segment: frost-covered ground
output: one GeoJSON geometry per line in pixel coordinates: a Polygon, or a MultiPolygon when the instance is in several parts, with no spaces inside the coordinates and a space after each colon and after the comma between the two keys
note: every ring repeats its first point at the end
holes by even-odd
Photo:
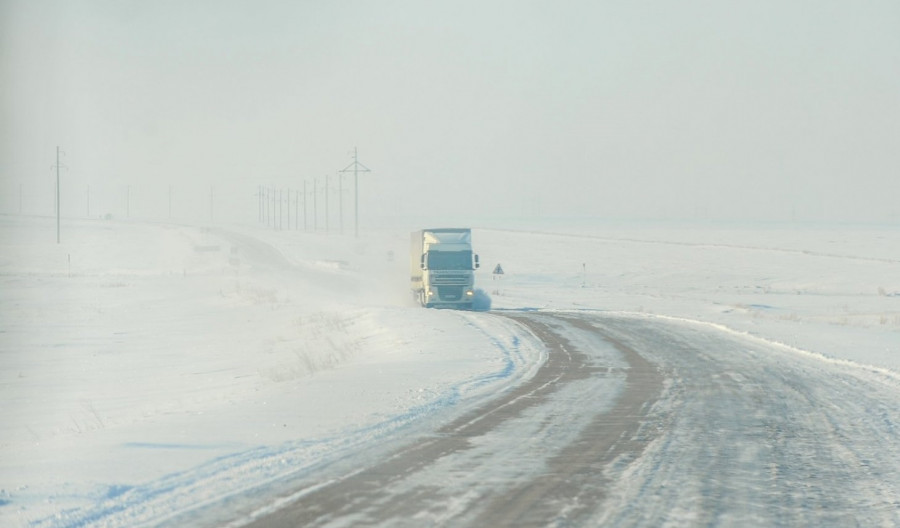
{"type": "MultiPolygon", "coordinates": [[[[379,442],[397,431],[426,426],[427,420],[472,404],[511,385],[539,364],[542,352],[524,332],[502,318],[486,318],[481,314],[422,310],[408,303],[406,255],[393,255],[391,234],[363,239],[249,229],[208,229],[170,225],[93,221],[65,222],[62,245],[55,244],[55,224],[51,219],[0,217],[0,333],[0,525],[66,526],[94,522],[125,526],[144,520],[156,521],[179,509],[263,485],[379,442]]],[[[404,248],[409,235],[396,236],[404,248]]]]}
{"type": "MultiPolygon", "coordinates": [[[[529,333],[491,314],[424,310],[410,305],[407,292],[407,231],[385,230],[354,238],[245,227],[209,228],[133,222],[67,221],[58,246],[53,219],[0,216],[0,525],[64,526],[94,524],[120,526],[163,521],[172,513],[237,494],[265,494],[293,477],[366,448],[372,454],[529,377],[545,356],[529,333]]],[[[478,285],[491,296],[494,309],[544,308],[638,312],[713,322],[814,353],[900,372],[900,231],[886,228],[706,227],[611,226],[546,230],[475,230],[474,242],[483,262],[478,285]],[[506,274],[496,278],[489,272],[500,263],[506,274]]]]}
{"type": "Polygon", "coordinates": [[[670,316],[717,323],[795,347],[829,356],[900,371],[900,227],[769,225],[764,227],[691,225],[662,228],[654,225],[604,227],[509,231],[491,230],[476,232],[478,248],[489,272],[499,262],[506,274],[494,281],[489,273],[482,274],[482,287],[491,293],[493,308],[531,307],[557,309],[619,310],[670,316]]]}

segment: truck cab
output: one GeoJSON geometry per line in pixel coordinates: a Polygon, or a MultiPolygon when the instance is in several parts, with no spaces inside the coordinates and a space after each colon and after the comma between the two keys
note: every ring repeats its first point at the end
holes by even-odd
{"type": "Polygon", "coordinates": [[[411,289],[418,303],[425,307],[467,309],[472,309],[474,298],[474,271],[480,267],[478,255],[473,253],[471,242],[471,230],[467,228],[439,228],[416,231],[411,234],[411,289]]]}

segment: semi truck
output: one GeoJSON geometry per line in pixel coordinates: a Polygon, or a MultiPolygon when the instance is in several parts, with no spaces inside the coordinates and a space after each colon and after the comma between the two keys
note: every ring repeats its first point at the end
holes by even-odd
{"type": "Polygon", "coordinates": [[[411,233],[411,290],[418,303],[425,307],[472,310],[475,295],[474,288],[474,270],[480,267],[478,255],[473,253],[471,242],[471,228],[438,228],[418,230],[411,233]]]}

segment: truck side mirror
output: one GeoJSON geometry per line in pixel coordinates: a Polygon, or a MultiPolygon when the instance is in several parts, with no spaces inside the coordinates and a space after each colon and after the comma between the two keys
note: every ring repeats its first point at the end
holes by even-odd
{"type": "Polygon", "coordinates": [[[427,269],[426,268],[426,255],[427,254],[423,253],[420,258],[420,268],[423,270],[427,269]]]}
{"type": "Polygon", "coordinates": [[[474,268],[476,269],[480,268],[480,264],[479,255],[475,254],[474,257],[474,263],[475,261],[474,268]]]}

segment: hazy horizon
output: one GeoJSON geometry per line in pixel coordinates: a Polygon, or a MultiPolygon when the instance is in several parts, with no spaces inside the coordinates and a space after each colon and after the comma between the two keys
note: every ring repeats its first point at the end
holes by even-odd
{"type": "MultiPolygon", "coordinates": [[[[212,202],[214,221],[256,219],[259,187],[290,189],[321,187],[328,174],[330,223],[337,228],[338,171],[351,164],[354,146],[371,173],[360,175],[360,222],[399,217],[425,225],[447,222],[474,224],[486,218],[803,221],[898,223],[900,219],[900,4],[893,2],[567,2],[242,2],[34,1],[0,0],[0,190],[0,213],[52,214],[56,147],[63,148],[63,216],[126,216],[166,219],[171,188],[174,218],[209,220],[212,202]]],[[[352,176],[342,178],[345,227],[352,224],[352,176]]],[[[325,194],[317,196],[321,223],[325,194]]]]}

